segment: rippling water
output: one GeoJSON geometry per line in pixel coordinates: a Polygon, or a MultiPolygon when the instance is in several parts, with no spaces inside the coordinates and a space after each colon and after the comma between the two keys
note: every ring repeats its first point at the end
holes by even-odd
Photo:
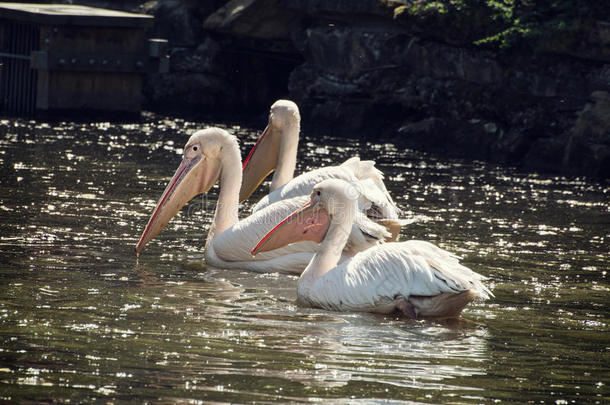
{"type": "MultiPolygon", "coordinates": [[[[489,277],[496,298],[467,307],[462,321],[446,324],[367,314],[336,313],[300,308],[295,305],[296,278],[288,275],[263,275],[207,267],[203,261],[202,249],[218,189],[191,202],[136,262],[133,247],[169,177],[180,162],[181,149],[190,132],[209,124],[149,116],[141,124],[84,124],[13,120],[0,121],[0,218],[0,401],[119,402],[129,401],[162,403],[207,401],[248,402],[331,400],[336,403],[405,402],[439,403],[528,402],[561,404],[610,401],[609,349],[610,185],[581,179],[528,174],[486,164],[440,159],[388,145],[325,137],[301,137],[298,171],[340,162],[353,155],[376,159],[398,204],[417,222],[402,230],[402,238],[426,239],[463,256],[463,263],[489,277]]],[[[244,155],[256,139],[257,129],[230,125],[229,129],[240,138],[244,155]]]]}

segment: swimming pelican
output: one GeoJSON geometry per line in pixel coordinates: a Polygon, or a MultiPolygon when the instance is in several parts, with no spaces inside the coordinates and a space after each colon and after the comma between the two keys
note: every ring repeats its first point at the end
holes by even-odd
{"type": "Polygon", "coordinates": [[[362,161],[357,157],[352,157],[339,166],[329,166],[310,171],[293,178],[296,162],[300,125],[300,114],[297,105],[289,100],[277,100],[270,108],[268,124],[245,160],[243,167],[243,177],[239,198],[241,202],[247,199],[268,175],[272,171],[274,171],[270,187],[270,193],[255,204],[252,210],[254,212],[283,199],[301,195],[308,195],[314,186],[323,180],[331,178],[337,178],[362,185],[360,207],[370,219],[378,220],[383,219],[396,234],[400,230],[399,211],[383,183],[383,174],[374,167],[374,161],[362,161]]]}
{"type": "MultiPolygon", "coordinates": [[[[299,273],[304,269],[317,248],[316,243],[308,242],[298,244],[265,254],[253,260],[250,251],[252,246],[276,224],[305,201],[302,197],[287,199],[271,205],[238,222],[238,197],[242,174],[241,158],[237,140],[234,136],[219,128],[209,128],[194,133],[185,145],[183,160],[167,186],[155,208],[135,248],[138,255],[147,243],[157,235],[187,202],[197,195],[208,191],[219,180],[219,194],[214,219],[207,238],[204,256],[209,264],[223,268],[238,268],[266,272],[281,271],[299,273]]],[[[353,228],[347,253],[352,253],[366,248],[389,236],[384,227],[373,222],[361,215],[353,228]]]]}
{"type": "Polygon", "coordinates": [[[299,140],[300,124],[300,113],[296,104],[289,100],[279,99],[271,106],[269,116],[268,123],[244,162],[242,184],[240,190],[240,202],[245,201],[271,172],[274,172],[270,186],[270,193],[293,179],[299,140]]]}
{"type": "Polygon", "coordinates": [[[320,248],[301,275],[297,287],[298,302],[303,305],[331,310],[388,313],[398,310],[410,318],[429,317],[458,317],[465,306],[475,298],[487,299],[492,293],[481,281],[485,278],[460,264],[457,258],[450,253],[430,243],[422,241],[391,242],[372,247],[339,264],[340,254],[357,211],[353,188],[342,180],[330,179],[322,182],[314,187],[309,202],[282,221],[259,242],[252,251],[252,255],[289,245],[306,237],[321,244],[320,248]],[[315,238],[307,237],[313,234],[315,238]]]}

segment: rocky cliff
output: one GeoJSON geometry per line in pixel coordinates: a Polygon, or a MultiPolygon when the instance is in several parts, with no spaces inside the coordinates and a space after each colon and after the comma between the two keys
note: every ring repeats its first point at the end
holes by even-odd
{"type": "Polygon", "coordinates": [[[171,40],[171,74],[149,77],[146,93],[149,109],[179,113],[264,112],[277,97],[291,97],[303,109],[304,128],[352,136],[381,138],[414,148],[450,155],[516,165],[528,169],[610,178],[610,4],[580,0],[549,1],[407,0],[219,0],[206,2],[158,0],[131,7],[156,15],[155,34],[171,40]]]}
{"type": "MultiPolygon", "coordinates": [[[[473,6],[468,10],[420,10],[407,7],[389,7],[376,1],[362,1],[357,11],[347,2],[301,1],[284,1],[287,8],[309,18],[309,22],[293,40],[306,61],[291,73],[289,85],[291,96],[311,111],[308,115],[317,122],[341,132],[365,131],[373,136],[377,133],[407,146],[453,155],[518,165],[530,169],[576,173],[610,177],[610,69],[610,25],[599,18],[608,17],[608,12],[582,17],[578,27],[563,31],[530,32],[530,36],[494,39],[495,32],[512,28],[508,22],[493,22],[490,7],[473,6]],[[489,39],[488,44],[476,39],[489,39]]],[[[421,1],[420,4],[451,3],[421,1]]]]}

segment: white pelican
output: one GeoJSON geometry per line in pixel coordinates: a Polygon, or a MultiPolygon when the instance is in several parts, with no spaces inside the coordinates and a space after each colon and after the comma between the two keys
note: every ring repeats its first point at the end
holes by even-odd
{"type": "Polygon", "coordinates": [[[493,294],[480,282],[485,278],[460,264],[455,256],[433,244],[423,241],[391,242],[372,247],[339,264],[341,250],[346,241],[357,210],[353,191],[347,182],[331,179],[322,182],[314,187],[310,201],[281,222],[257,244],[251,253],[256,254],[285,246],[292,242],[302,240],[312,234],[317,237],[308,239],[322,244],[300,277],[297,288],[298,302],[303,305],[331,310],[388,313],[398,310],[410,318],[427,317],[458,317],[462,310],[469,302],[478,297],[486,299],[493,294]]]}
{"type": "Polygon", "coordinates": [[[289,100],[278,100],[270,108],[268,124],[245,160],[243,167],[243,177],[240,193],[240,202],[246,200],[267,176],[270,172],[274,171],[269,194],[261,199],[251,210],[255,212],[273,203],[283,199],[301,195],[309,195],[314,185],[326,179],[337,178],[362,185],[360,207],[369,218],[377,220],[384,219],[386,225],[394,232],[399,231],[398,210],[387,190],[383,181],[383,174],[374,167],[374,161],[362,161],[357,157],[350,158],[341,165],[325,167],[310,171],[293,178],[296,162],[300,125],[300,114],[297,105],[289,100]]]}
{"type": "MultiPolygon", "coordinates": [[[[219,180],[219,194],[213,222],[206,241],[205,258],[209,264],[223,268],[239,268],[265,272],[281,271],[299,273],[304,269],[317,248],[316,243],[306,242],[265,254],[253,260],[250,251],[252,246],[276,224],[305,201],[302,197],[284,200],[259,211],[242,221],[238,221],[238,197],[242,174],[241,158],[237,140],[234,136],[219,128],[210,128],[194,133],[185,145],[183,160],[167,186],[155,208],[135,248],[138,255],[146,244],[159,233],[184,205],[196,195],[206,192],[219,180]]],[[[361,215],[353,229],[348,253],[355,252],[366,248],[389,236],[384,227],[373,222],[361,215]]]]}
{"type": "Polygon", "coordinates": [[[268,175],[269,173],[274,172],[270,187],[270,193],[293,179],[299,140],[300,124],[300,113],[296,104],[289,100],[279,99],[271,106],[267,125],[246,158],[243,165],[243,178],[240,193],[240,202],[245,201],[268,175]]]}

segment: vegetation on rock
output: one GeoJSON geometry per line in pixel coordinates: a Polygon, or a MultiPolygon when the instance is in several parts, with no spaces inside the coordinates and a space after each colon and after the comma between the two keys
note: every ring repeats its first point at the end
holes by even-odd
{"type": "Polygon", "coordinates": [[[441,36],[444,41],[503,49],[517,47],[528,47],[535,51],[565,52],[587,40],[599,21],[610,21],[610,4],[605,1],[577,0],[415,0],[396,7],[397,2],[390,0],[385,3],[394,8],[394,17],[398,21],[425,35],[436,37],[441,36]]]}

